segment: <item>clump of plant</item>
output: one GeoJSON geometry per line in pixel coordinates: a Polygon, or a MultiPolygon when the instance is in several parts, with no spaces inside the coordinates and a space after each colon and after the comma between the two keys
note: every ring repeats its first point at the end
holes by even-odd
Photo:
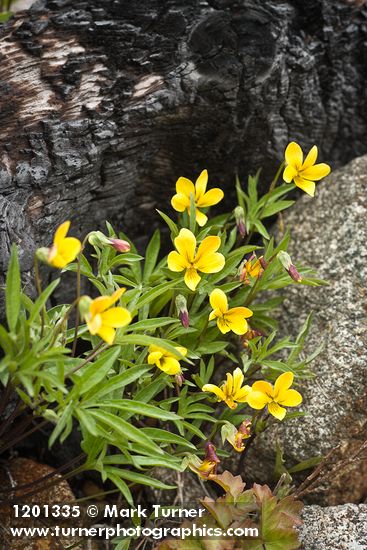
{"type": "MultiPolygon", "coordinates": [[[[233,212],[208,219],[207,209],[223,200],[223,192],[217,188],[207,189],[208,172],[202,171],[195,183],[184,177],[178,178],[171,206],[179,213],[176,222],[163,212],[157,211],[169,227],[173,250],[162,258],[160,232],[155,230],[143,258],[125,234],[117,233],[107,222],[107,232],[93,231],[81,241],[69,235],[70,221],[58,226],[51,247],[36,250],[34,275],[37,297],[31,298],[22,288],[16,245],[12,248],[5,288],[7,326],[0,326],[0,342],[4,355],[0,363],[0,381],[4,388],[2,413],[11,395],[18,396],[12,412],[4,421],[2,433],[25,411],[31,411],[32,427],[25,423],[17,433],[2,439],[0,451],[4,452],[32,433],[48,424],[53,426],[49,447],[57,440],[65,443],[73,430],[80,431],[80,464],[73,472],[95,471],[115,485],[125,500],[132,505],[137,488],[145,485],[167,490],[176,488],[153,477],[156,466],[181,472],[188,466],[203,479],[218,482],[221,465],[230,452],[242,454],[242,464],[253,440],[277,422],[303,414],[291,410],[301,404],[302,379],[310,376],[308,365],[312,357],[302,357],[301,353],[309,325],[309,318],[294,342],[288,337],[278,338],[274,312],[283,300],[273,292],[294,284],[316,286],[322,284],[311,268],[294,264],[287,251],[290,239],[288,230],[276,244],[262,221],[291,206],[295,202],[284,198],[296,185],[313,197],[315,182],[329,173],[328,165],[316,164],[317,148],[313,147],[305,159],[299,146],[291,142],[285,155],[284,183],[279,184],[284,162],[280,167],[266,194],[258,196],[258,175],[249,178],[246,190],[236,182],[238,204],[233,212]],[[72,303],[48,305],[67,270],[76,273],[75,298],[72,303]],[[45,287],[40,274],[40,261],[61,274],[45,287]],[[81,287],[93,288],[89,295],[81,295],[81,287]],[[218,450],[208,455],[214,441],[218,450]]],[[[245,492],[244,502],[268,500],[272,498],[267,489],[255,488],[245,492]]]]}
{"type": "Polygon", "coordinates": [[[13,0],[0,0],[0,24],[6,22],[12,15],[11,9],[13,2],[13,0]]]}

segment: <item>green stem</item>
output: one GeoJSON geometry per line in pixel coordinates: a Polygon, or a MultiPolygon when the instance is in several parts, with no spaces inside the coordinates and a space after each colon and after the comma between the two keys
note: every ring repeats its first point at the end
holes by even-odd
{"type": "Polygon", "coordinates": [[[76,372],[82,368],[88,363],[102,352],[107,348],[107,346],[103,347],[102,347],[104,343],[102,340],[92,351],[87,357],[84,362],[80,365],[76,367],[68,373],[67,377],[68,377],[76,372]]]}
{"type": "MultiPolygon", "coordinates": [[[[42,293],[42,283],[39,270],[39,262],[37,257],[35,254],[34,259],[34,267],[35,279],[36,289],[39,297],[42,293]]],[[[43,306],[41,312],[41,338],[43,337],[45,321],[46,310],[45,306],[43,306]]]]}
{"type": "MultiPolygon", "coordinates": [[[[277,171],[275,176],[270,184],[268,191],[266,200],[258,215],[258,219],[261,220],[261,217],[268,203],[269,197],[271,193],[275,188],[278,181],[281,173],[285,165],[285,164],[284,160],[280,165],[277,171]]],[[[248,244],[250,241],[254,232],[253,229],[249,232],[249,235],[247,236],[245,244],[248,244]]]]}
{"type": "MultiPolygon", "coordinates": [[[[77,306],[76,313],[75,326],[73,346],[72,347],[72,356],[75,357],[77,343],[78,337],[78,332],[80,320],[80,314],[79,309],[77,306]]],[[[76,300],[75,298],[76,303],[78,303],[80,299],[81,283],[81,268],[80,255],[79,253],[77,260],[77,277],[76,296],[76,300]]]]}

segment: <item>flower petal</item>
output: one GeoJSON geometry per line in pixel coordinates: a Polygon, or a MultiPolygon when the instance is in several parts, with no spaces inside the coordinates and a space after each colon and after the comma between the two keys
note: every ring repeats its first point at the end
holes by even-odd
{"type": "Polygon", "coordinates": [[[300,171],[300,176],[305,179],[313,181],[317,181],[320,180],[325,177],[329,174],[331,169],[329,165],[325,163],[321,163],[310,167],[308,169],[300,171]]]}
{"type": "Polygon", "coordinates": [[[234,395],[240,390],[244,380],[244,375],[242,371],[238,366],[234,371],[233,374],[233,393],[234,395]]]}
{"type": "Polygon", "coordinates": [[[271,402],[270,404],[269,402],[268,409],[269,413],[279,420],[283,420],[286,414],[286,409],[280,406],[276,403],[275,402],[271,402]]]}
{"type": "Polygon", "coordinates": [[[205,168],[201,173],[197,179],[195,185],[195,199],[197,203],[205,193],[207,185],[208,179],[208,172],[205,168]]]}
{"type": "Polygon", "coordinates": [[[110,345],[112,345],[114,341],[115,335],[115,329],[111,327],[102,325],[102,326],[97,333],[100,337],[110,345]]]}
{"type": "Polygon", "coordinates": [[[301,169],[301,168],[303,161],[303,153],[301,148],[297,143],[293,142],[289,143],[285,151],[285,159],[287,164],[292,166],[297,170],[301,169]]]}
{"type": "Polygon", "coordinates": [[[314,165],[317,159],[318,153],[318,149],[316,145],[314,145],[310,150],[305,159],[302,166],[302,170],[305,170],[309,168],[314,165]]]}
{"type": "Polygon", "coordinates": [[[277,379],[275,382],[274,387],[274,398],[276,398],[280,393],[285,391],[289,389],[293,383],[294,377],[293,373],[289,371],[289,372],[282,373],[277,379]]]}
{"type": "Polygon", "coordinates": [[[233,392],[233,375],[230,373],[226,373],[226,381],[222,388],[226,395],[231,395],[233,392]]]}
{"type": "Polygon", "coordinates": [[[65,221],[65,222],[58,226],[58,227],[55,232],[53,242],[58,246],[59,246],[66,236],[70,227],[71,222],[69,221],[65,221]]]}
{"type": "Polygon", "coordinates": [[[224,195],[223,191],[221,189],[217,188],[212,188],[214,189],[211,189],[207,192],[199,199],[197,199],[197,205],[201,207],[209,207],[217,204],[223,199],[224,195]]]}
{"type": "Polygon", "coordinates": [[[194,234],[189,230],[183,227],[180,231],[178,236],[174,239],[174,243],[176,248],[178,252],[188,263],[192,263],[194,261],[196,245],[196,239],[194,234]]]}
{"type": "Polygon", "coordinates": [[[225,264],[225,260],[224,256],[220,253],[214,253],[206,256],[202,258],[198,264],[196,264],[197,269],[204,273],[214,273],[218,272],[222,270],[225,264]]]}
{"type": "Polygon", "coordinates": [[[218,289],[216,289],[211,292],[210,297],[210,304],[213,309],[217,309],[222,313],[223,313],[227,312],[228,308],[228,303],[227,298],[225,294],[222,290],[218,289]]]}
{"type": "Polygon", "coordinates": [[[178,360],[172,357],[165,357],[161,362],[159,368],[164,372],[167,374],[172,375],[178,374],[181,370],[180,364],[178,360]]]}
{"type": "Polygon", "coordinates": [[[245,334],[248,330],[248,325],[246,320],[242,314],[240,313],[233,312],[233,310],[238,308],[234,308],[228,311],[225,315],[225,319],[227,324],[230,328],[235,334],[241,335],[245,334]]]}
{"type": "Polygon", "coordinates": [[[305,192],[312,197],[314,196],[315,192],[315,183],[312,181],[307,180],[302,178],[298,176],[297,175],[294,179],[296,186],[303,190],[305,192]]]}
{"type": "Polygon", "coordinates": [[[163,354],[158,350],[150,352],[147,359],[148,364],[155,364],[158,366],[160,365],[160,361],[162,357],[163,354]]]}
{"type": "Polygon", "coordinates": [[[253,391],[253,390],[248,394],[247,398],[247,402],[251,408],[258,409],[262,409],[269,403],[269,399],[263,392],[257,391],[253,391]]]}
{"type": "Polygon", "coordinates": [[[218,398],[219,400],[224,401],[225,399],[225,395],[221,388],[213,384],[206,384],[202,387],[202,391],[205,392],[211,392],[215,394],[218,398]]]}
{"type": "Polygon", "coordinates": [[[176,190],[177,194],[181,194],[186,196],[188,199],[189,205],[190,203],[190,194],[192,194],[195,198],[195,188],[193,182],[187,178],[183,177],[180,177],[176,182],[176,190]]]}
{"type": "Polygon", "coordinates": [[[101,315],[97,314],[98,315],[93,316],[89,319],[87,319],[87,326],[90,333],[90,334],[94,335],[98,332],[102,325],[102,320],[101,315]]]}
{"type": "Polygon", "coordinates": [[[171,204],[175,211],[182,212],[186,209],[190,207],[190,201],[187,197],[186,195],[179,193],[173,196],[171,200],[171,204]]]}
{"type": "Polygon", "coordinates": [[[282,405],[287,406],[297,406],[301,404],[302,402],[302,395],[297,391],[293,389],[289,389],[285,391],[283,395],[279,395],[277,402],[282,405]]]}
{"type": "Polygon", "coordinates": [[[248,400],[248,396],[249,396],[251,392],[251,388],[249,385],[245,385],[235,394],[234,399],[238,402],[242,403],[243,402],[247,402],[248,400]]]}
{"type": "Polygon", "coordinates": [[[202,227],[207,223],[208,217],[202,212],[197,208],[196,209],[196,221],[200,227],[202,227]]]}
{"type": "Polygon", "coordinates": [[[288,183],[289,183],[293,180],[296,175],[298,175],[298,170],[291,165],[287,165],[283,173],[283,180],[288,183]]]}
{"type": "Polygon", "coordinates": [[[208,320],[211,321],[219,317],[221,317],[221,311],[218,309],[214,309],[210,314],[208,320]]]}
{"type": "Polygon", "coordinates": [[[171,271],[177,272],[181,272],[182,271],[186,268],[188,264],[185,258],[175,251],[171,251],[168,255],[167,259],[168,267],[171,271]]]}
{"type": "Polygon", "coordinates": [[[273,387],[270,383],[266,381],[260,380],[261,381],[257,381],[252,385],[252,389],[255,391],[259,391],[263,393],[268,396],[269,400],[273,398],[273,394],[274,392],[273,387]]]}
{"type": "Polygon", "coordinates": [[[111,308],[101,314],[103,326],[108,326],[116,328],[124,327],[130,323],[132,318],[130,313],[127,309],[120,307],[114,307],[116,308],[111,308]]]}
{"type": "Polygon", "coordinates": [[[208,236],[203,240],[198,249],[197,253],[195,257],[195,263],[200,263],[204,257],[217,251],[221,245],[221,241],[220,237],[216,236],[208,236]]]}
{"type": "Polygon", "coordinates": [[[230,332],[231,328],[230,327],[223,316],[219,316],[217,320],[217,325],[219,329],[222,334],[226,334],[226,333],[230,332]]]}
{"type": "Polygon", "coordinates": [[[111,296],[101,296],[93,300],[90,306],[90,311],[91,317],[106,310],[118,300],[125,291],[125,288],[120,288],[114,292],[111,296]]]}
{"type": "Polygon", "coordinates": [[[190,290],[195,291],[197,286],[200,282],[201,278],[196,269],[194,268],[187,268],[185,272],[184,279],[184,280],[186,284],[190,290]]]}

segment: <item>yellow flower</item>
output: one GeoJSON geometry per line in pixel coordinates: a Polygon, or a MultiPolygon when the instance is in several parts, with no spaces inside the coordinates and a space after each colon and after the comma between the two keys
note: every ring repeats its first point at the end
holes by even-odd
{"type": "Polygon", "coordinates": [[[244,420],[239,427],[237,431],[233,425],[233,430],[229,433],[226,438],[227,440],[237,452],[243,452],[245,449],[245,445],[244,440],[251,438],[251,424],[252,424],[250,420],[244,420]]]}
{"type": "Polygon", "coordinates": [[[221,271],[225,264],[225,257],[220,253],[216,252],[222,243],[218,236],[209,236],[204,239],[196,252],[196,239],[194,235],[190,230],[183,228],[174,240],[177,251],[172,251],[168,256],[168,266],[171,271],[180,272],[185,270],[184,280],[187,286],[194,292],[201,278],[197,271],[205,273],[215,273],[221,271]]]}
{"type": "Polygon", "coordinates": [[[206,444],[206,450],[204,459],[202,462],[197,456],[192,456],[188,464],[189,468],[198,475],[201,479],[208,480],[215,478],[217,473],[217,468],[220,461],[216,453],[216,448],[209,440],[206,444]]]}
{"type": "Polygon", "coordinates": [[[250,281],[249,276],[253,278],[261,277],[263,273],[264,269],[262,263],[264,263],[263,256],[257,258],[255,254],[252,254],[250,258],[242,263],[240,269],[240,279],[245,285],[249,285],[250,281]]]}
{"type": "Polygon", "coordinates": [[[111,296],[101,296],[91,301],[89,307],[89,311],[85,316],[87,325],[89,332],[93,335],[97,334],[99,336],[110,345],[112,345],[114,341],[116,329],[126,326],[130,323],[132,318],[130,312],[126,309],[122,307],[111,307],[121,296],[125,292],[126,288],[120,288],[114,292],[111,296]]]}
{"type": "Polygon", "coordinates": [[[242,335],[248,331],[248,325],[246,319],[252,316],[253,312],[249,309],[245,307],[237,307],[228,309],[228,302],[225,294],[221,289],[216,289],[210,293],[210,303],[213,309],[209,316],[209,321],[217,318],[217,325],[220,331],[224,334],[232,330],[235,334],[242,335]]]}
{"type": "Polygon", "coordinates": [[[65,267],[70,263],[75,260],[81,249],[81,242],[77,239],[73,237],[66,237],[70,226],[70,221],[66,221],[57,228],[54,236],[53,245],[48,250],[47,262],[54,267],[61,269],[65,267]]]}
{"type": "Polygon", "coordinates": [[[222,190],[218,188],[213,188],[206,192],[206,190],[208,179],[208,174],[207,170],[203,170],[197,179],[195,185],[194,185],[192,181],[184,177],[179,178],[176,183],[176,195],[173,196],[171,202],[173,208],[179,212],[184,212],[186,209],[190,215],[190,205],[191,201],[190,196],[192,195],[194,199],[196,211],[196,220],[199,226],[204,226],[208,219],[206,215],[199,210],[199,208],[205,208],[219,203],[223,198],[224,194],[222,190]]]}
{"type": "Polygon", "coordinates": [[[303,162],[303,153],[301,148],[296,142],[290,142],[286,149],[285,154],[286,167],[283,174],[283,178],[288,184],[293,180],[296,186],[300,188],[308,194],[313,197],[315,193],[315,182],[322,179],[330,173],[330,165],[323,163],[315,164],[318,154],[318,150],[316,146],[313,146],[303,162]]]}
{"type": "Polygon", "coordinates": [[[236,402],[245,403],[251,391],[250,386],[246,385],[242,387],[244,376],[240,368],[236,368],[233,374],[227,373],[227,381],[220,387],[213,384],[206,384],[202,387],[202,391],[207,392],[212,392],[217,396],[219,401],[223,401],[232,409],[238,408],[236,402]]]}
{"type": "MultiPolygon", "coordinates": [[[[154,364],[164,372],[170,375],[175,375],[180,373],[181,369],[179,361],[179,355],[175,355],[165,349],[158,346],[153,345],[149,347],[148,364],[154,364]]],[[[174,347],[182,355],[186,356],[187,352],[187,349],[183,347],[174,347]]]]}
{"type": "Polygon", "coordinates": [[[289,389],[293,382],[294,376],[292,372],[285,372],[278,377],[273,387],[268,381],[257,381],[252,386],[252,390],[248,397],[248,404],[255,409],[262,409],[267,405],[269,413],[279,420],[283,420],[286,414],[286,410],[283,406],[298,406],[302,401],[302,397],[300,393],[293,389],[289,389]]]}

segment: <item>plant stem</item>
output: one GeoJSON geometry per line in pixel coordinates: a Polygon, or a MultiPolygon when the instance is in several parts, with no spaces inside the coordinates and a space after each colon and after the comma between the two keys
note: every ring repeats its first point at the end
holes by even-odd
{"type": "MultiPolygon", "coordinates": [[[[49,479],[58,474],[69,467],[76,462],[80,461],[85,456],[83,452],[76,457],[72,459],[58,468],[52,472],[36,480],[26,484],[17,485],[16,490],[17,491],[30,488],[40,483],[49,479]]],[[[9,493],[14,492],[14,487],[4,489],[0,489],[0,493],[9,493]]]]}
{"type": "MultiPolygon", "coordinates": [[[[77,306],[76,313],[75,326],[74,339],[72,349],[72,356],[75,357],[77,343],[78,337],[78,333],[80,318],[80,314],[79,309],[77,306]]],[[[78,303],[80,299],[81,281],[81,268],[80,255],[79,253],[77,260],[77,281],[76,294],[76,298],[75,302],[78,303]]]]}
{"type": "Polygon", "coordinates": [[[80,365],[76,367],[68,373],[67,377],[68,377],[76,372],[83,367],[98,355],[100,351],[101,352],[105,350],[106,348],[101,349],[104,343],[102,340],[92,351],[87,357],[84,362],[80,365]]]}
{"type": "MultiPolygon", "coordinates": [[[[42,283],[39,270],[39,262],[37,257],[35,254],[34,259],[34,264],[35,282],[38,295],[39,297],[42,293],[42,283]]],[[[45,306],[43,306],[41,312],[41,338],[43,337],[45,321],[45,306]]]]}
{"type": "Polygon", "coordinates": [[[37,431],[42,428],[50,422],[48,420],[44,420],[44,421],[35,426],[30,430],[29,431],[22,434],[18,437],[14,439],[4,446],[4,447],[0,448],[0,454],[4,452],[18,443],[33,433],[37,431]]]}

